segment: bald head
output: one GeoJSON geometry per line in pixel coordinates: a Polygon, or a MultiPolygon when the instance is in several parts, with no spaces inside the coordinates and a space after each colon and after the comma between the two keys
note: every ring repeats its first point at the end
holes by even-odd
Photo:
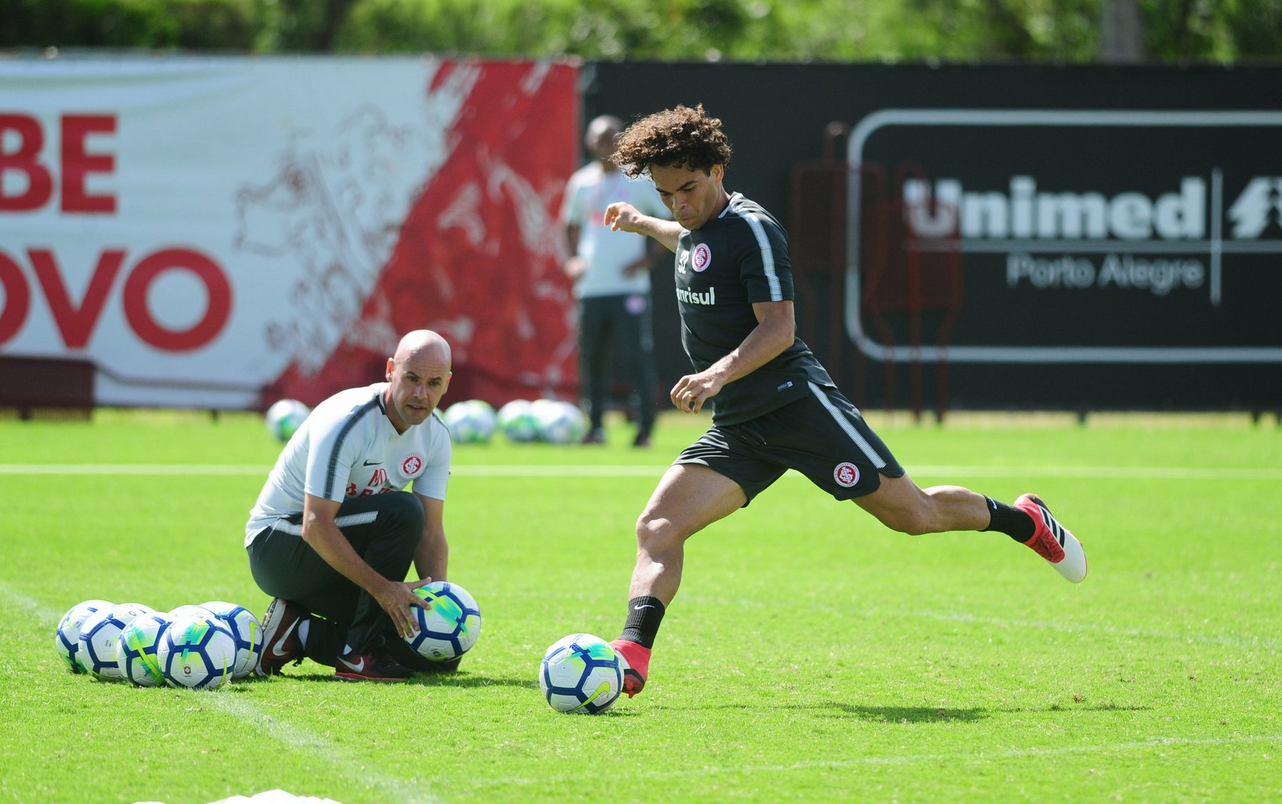
{"type": "Polygon", "coordinates": [[[452,358],[450,346],[439,334],[429,330],[416,330],[405,335],[399,343],[395,355],[387,360],[386,375],[388,387],[385,393],[385,407],[388,418],[399,432],[426,421],[448,388],[451,372],[452,358]]]}
{"type": "Polygon", "coordinates": [[[392,361],[399,365],[414,356],[422,355],[425,359],[431,359],[445,364],[447,368],[452,364],[452,353],[449,345],[442,336],[432,330],[417,330],[407,333],[400,341],[392,361]]]}
{"type": "Polygon", "coordinates": [[[615,140],[623,128],[622,122],[619,118],[609,115],[603,115],[593,119],[589,124],[585,136],[585,145],[593,157],[604,162],[608,162],[616,147],[615,140]]]}

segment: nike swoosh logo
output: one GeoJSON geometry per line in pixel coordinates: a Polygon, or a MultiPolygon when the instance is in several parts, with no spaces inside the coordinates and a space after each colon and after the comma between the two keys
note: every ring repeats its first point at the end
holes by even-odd
{"type": "Polygon", "coordinates": [[[383,461],[376,461],[372,462],[367,460],[362,464],[365,466],[380,465],[383,461]]]}
{"type": "Polygon", "coordinates": [[[644,605],[635,605],[633,609],[637,611],[650,608],[654,608],[653,604],[648,604],[644,605]]]}
{"type": "Polygon", "coordinates": [[[280,650],[280,646],[285,643],[295,627],[298,625],[302,618],[295,620],[289,627],[282,636],[273,643],[271,650],[273,656],[280,657],[285,656],[284,652],[280,650]]]}
{"type": "Polygon", "coordinates": [[[365,659],[362,657],[359,662],[353,663],[341,658],[338,660],[349,669],[354,672],[358,673],[362,672],[365,666],[365,659]]]}

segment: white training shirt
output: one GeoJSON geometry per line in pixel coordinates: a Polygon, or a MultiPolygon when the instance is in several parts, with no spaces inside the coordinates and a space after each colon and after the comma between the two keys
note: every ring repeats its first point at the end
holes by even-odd
{"type": "Polygon", "coordinates": [[[272,527],[282,517],[303,512],[305,494],[340,502],[351,498],[406,489],[412,483],[416,494],[444,501],[453,450],[448,430],[435,413],[421,424],[409,427],[404,434],[398,434],[387,416],[382,398],[389,384],[379,383],[343,391],[319,404],[285,446],[260,493],[246,526],[246,547],[262,529],[272,527]]]}
{"type": "Polygon", "coordinates": [[[586,270],[576,283],[574,293],[576,298],[613,295],[646,294],[650,288],[649,273],[644,271],[630,277],[623,276],[623,268],[645,255],[648,237],[621,231],[612,231],[602,223],[605,210],[612,203],[623,201],[631,204],[643,214],[670,220],[670,215],[650,180],[630,178],[620,170],[606,172],[599,161],[593,161],[577,171],[568,180],[560,215],[563,224],[581,227],[575,253],[586,261],[586,270]]]}

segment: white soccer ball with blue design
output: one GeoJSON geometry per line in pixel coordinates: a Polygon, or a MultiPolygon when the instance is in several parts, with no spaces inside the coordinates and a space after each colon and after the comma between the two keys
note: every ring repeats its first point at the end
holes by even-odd
{"type": "Polygon", "coordinates": [[[213,612],[203,606],[192,604],[183,604],[168,611],[165,615],[171,621],[182,617],[193,616],[211,616],[213,612]]]}
{"type": "Polygon", "coordinates": [[[571,444],[581,442],[587,430],[587,419],[579,408],[572,403],[556,400],[542,399],[534,402],[532,408],[538,425],[539,437],[542,441],[554,444],[571,444]]]}
{"type": "Polygon", "coordinates": [[[78,640],[77,660],[88,673],[98,680],[120,680],[124,678],[123,671],[118,662],[117,648],[122,632],[138,616],[155,613],[150,607],[135,603],[125,603],[97,611],[89,616],[82,625],[78,640]]]}
{"type": "Polygon", "coordinates": [[[79,647],[79,637],[84,623],[93,614],[100,610],[113,608],[114,604],[104,600],[92,599],[80,603],[68,610],[60,622],[55,634],[55,647],[71,672],[78,674],[87,672],[78,659],[79,647]]]}
{"type": "Polygon", "coordinates": [[[300,401],[292,399],[282,399],[272,404],[266,412],[265,417],[267,429],[272,436],[281,441],[288,441],[299,428],[310,413],[310,409],[300,401]]]}
{"type": "Polygon", "coordinates": [[[213,614],[203,616],[196,614],[175,619],[165,631],[157,646],[157,658],[163,677],[170,685],[196,689],[213,689],[231,680],[236,658],[236,643],[232,635],[213,614]]]}
{"type": "Polygon", "coordinates": [[[233,678],[242,678],[250,675],[257,664],[263,648],[261,626],[254,614],[244,607],[236,604],[221,601],[205,602],[201,607],[210,611],[232,635],[236,645],[236,657],[233,672],[233,678]]]}
{"type": "Polygon", "coordinates": [[[476,643],[481,627],[481,615],[475,599],[462,587],[455,583],[436,581],[413,590],[416,595],[428,603],[427,609],[416,606],[411,609],[419,631],[406,638],[406,642],[421,656],[431,661],[444,662],[460,657],[476,643]]]}
{"type": "Polygon", "coordinates": [[[539,685],[549,705],[559,712],[573,714],[597,714],[611,706],[623,691],[623,677],[628,663],[605,640],[591,634],[577,633],[562,638],[548,648],[541,662],[539,674],[539,685]]]}
{"type": "Polygon", "coordinates": [[[128,624],[123,630],[117,646],[117,662],[124,678],[138,686],[151,687],[163,685],[164,681],[157,657],[159,642],[170,623],[169,618],[162,614],[153,613],[141,615],[128,624]]]}
{"type": "Polygon", "coordinates": [[[497,416],[492,406],[483,400],[475,399],[460,402],[450,405],[442,415],[442,420],[449,429],[453,443],[489,443],[497,427],[497,416]]]}
{"type": "Polygon", "coordinates": [[[498,426],[508,440],[517,443],[529,443],[537,440],[539,436],[538,422],[534,414],[531,401],[517,399],[504,404],[499,410],[497,416],[498,426]]]}

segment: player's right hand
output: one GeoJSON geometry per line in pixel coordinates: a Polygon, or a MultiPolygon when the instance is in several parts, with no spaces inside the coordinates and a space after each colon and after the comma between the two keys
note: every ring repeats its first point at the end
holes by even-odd
{"type": "Polygon", "coordinates": [[[612,231],[622,231],[636,233],[642,233],[640,223],[644,216],[630,204],[626,202],[615,202],[608,206],[603,217],[603,223],[612,231]]]}

